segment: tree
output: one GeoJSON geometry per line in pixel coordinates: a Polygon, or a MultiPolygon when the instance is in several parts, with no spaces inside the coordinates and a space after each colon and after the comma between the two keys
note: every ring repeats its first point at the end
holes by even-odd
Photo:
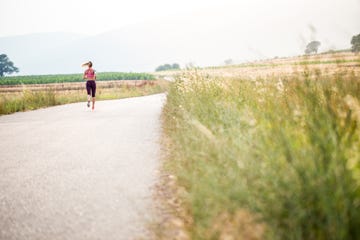
{"type": "Polygon", "coordinates": [[[173,69],[179,70],[180,69],[180,65],[176,63],[175,62],[172,66],[172,70],[173,69]]]}
{"type": "Polygon", "coordinates": [[[305,51],[305,54],[317,53],[318,51],[318,49],[321,44],[319,41],[311,41],[311,42],[307,44],[305,51]]]}
{"type": "Polygon", "coordinates": [[[6,54],[0,54],[0,77],[3,77],[5,73],[10,74],[15,72],[19,72],[19,69],[16,67],[15,67],[13,62],[9,60],[9,59],[6,54]]]}
{"type": "Polygon", "coordinates": [[[360,51],[360,34],[356,35],[354,35],[351,40],[352,47],[351,48],[352,52],[356,52],[356,53],[360,51]]]}
{"type": "Polygon", "coordinates": [[[164,71],[168,70],[170,65],[169,64],[166,64],[159,66],[154,70],[157,71],[164,71]]]}
{"type": "Polygon", "coordinates": [[[180,65],[176,63],[175,63],[171,65],[169,64],[165,64],[158,67],[157,67],[155,71],[161,71],[172,70],[176,70],[180,69],[180,65]]]}

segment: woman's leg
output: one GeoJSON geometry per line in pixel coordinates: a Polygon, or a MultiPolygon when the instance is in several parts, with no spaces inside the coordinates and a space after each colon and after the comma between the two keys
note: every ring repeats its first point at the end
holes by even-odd
{"type": "Polygon", "coordinates": [[[88,100],[87,105],[89,108],[90,106],[91,91],[92,90],[91,85],[88,80],[86,83],[87,97],[87,102],[88,100]]]}
{"type": "Polygon", "coordinates": [[[89,94],[87,100],[88,101],[87,106],[90,107],[90,100],[91,96],[89,94]]]}
{"type": "Polygon", "coordinates": [[[93,81],[92,86],[92,109],[93,111],[95,106],[95,102],[96,88],[96,83],[97,82],[93,81]]]}

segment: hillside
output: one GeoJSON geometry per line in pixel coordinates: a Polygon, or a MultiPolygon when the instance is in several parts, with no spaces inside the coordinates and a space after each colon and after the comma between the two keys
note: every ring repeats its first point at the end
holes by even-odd
{"type": "MultiPolygon", "coordinates": [[[[250,62],[236,65],[222,66],[217,66],[197,69],[197,72],[201,74],[208,74],[212,76],[223,77],[242,77],[256,79],[254,78],[261,77],[279,75],[290,75],[296,73],[303,72],[305,68],[314,69],[319,69],[329,74],[343,70],[348,71],[353,71],[360,74],[360,56],[349,51],[339,51],[341,52],[327,53],[323,53],[311,55],[305,55],[283,58],[276,58],[250,62]]],[[[173,78],[180,72],[176,71],[164,71],[153,73],[159,78],[173,78]]]]}

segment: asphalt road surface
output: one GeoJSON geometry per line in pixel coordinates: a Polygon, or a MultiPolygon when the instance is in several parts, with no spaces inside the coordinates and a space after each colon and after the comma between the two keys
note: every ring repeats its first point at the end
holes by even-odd
{"type": "Polygon", "coordinates": [[[0,117],[0,239],[34,239],[38,240],[61,239],[75,240],[80,239],[137,239],[140,235],[146,240],[146,226],[153,216],[152,188],[156,180],[156,175],[159,165],[160,114],[165,98],[164,94],[119,100],[97,102],[94,113],[88,109],[85,102],[47,108],[34,111],[9,115],[0,117]]]}

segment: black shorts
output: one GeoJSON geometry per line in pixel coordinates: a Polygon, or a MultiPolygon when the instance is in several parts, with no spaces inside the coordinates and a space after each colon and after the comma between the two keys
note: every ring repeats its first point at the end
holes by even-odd
{"type": "Polygon", "coordinates": [[[96,82],[93,80],[89,80],[86,82],[86,86],[87,94],[93,96],[91,97],[95,97],[96,91],[96,82]]]}

